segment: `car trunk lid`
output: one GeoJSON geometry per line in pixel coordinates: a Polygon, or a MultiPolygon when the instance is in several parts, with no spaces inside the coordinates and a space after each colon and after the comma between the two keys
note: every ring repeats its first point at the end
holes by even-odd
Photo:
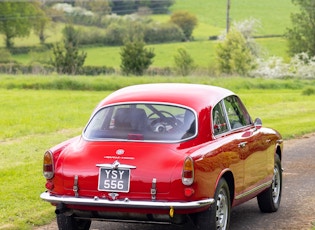
{"type": "Polygon", "coordinates": [[[177,180],[181,178],[181,171],[182,163],[185,157],[176,151],[176,146],[173,144],[130,142],[88,142],[81,140],[79,144],[69,146],[65,151],[64,160],[62,166],[63,181],[65,190],[71,191],[78,188],[78,195],[93,196],[107,196],[111,193],[128,194],[128,198],[132,194],[136,197],[152,196],[153,189],[158,189],[159,194],[164,193],[169,193],[172,180],[177,180]]]}

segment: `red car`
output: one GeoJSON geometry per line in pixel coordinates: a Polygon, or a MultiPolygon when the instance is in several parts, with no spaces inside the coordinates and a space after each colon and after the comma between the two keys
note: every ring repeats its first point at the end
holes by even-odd
{"type": "Polygon", "coordinates": [[[135,221],[151,223],[163,222],[183,224],[188,221],[194,224],[197,229],[228,229],[231,208],[257,196],[259,208],[263,212],[276,212],[280,204],[282,184],[282,171],[281,162],[283,151],[283,141],[279,133],[272,129],[263,127],[260,119],[252,120],[239,97],[230,91],[219,87],[193,84],[166,84],[148,84],[126,87],[113,93],[98,104],[81,135],[66,141],[50,149],[44,154],[43,171],[46,181],[46,192],[41,194],[41,198],[56,206],[57,221],[60,229],[89,229],[92,219],[111,221],[135,221]]]}

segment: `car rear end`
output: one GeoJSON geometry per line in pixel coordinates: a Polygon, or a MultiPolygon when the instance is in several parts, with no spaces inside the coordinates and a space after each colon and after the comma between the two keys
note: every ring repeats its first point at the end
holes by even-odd
{"type": "Polygon", "coordinates": [[[42,193],[41,198],[57,206],[56,213],[75,217],[105,219],[167,222],[178,223],[185,222],[187,214],[194,213],[209,207],[213,200],[197,189],[195,178],[194,160],[190,155],[191,149],[188,144],[184,145],[197,136],[197,115],[192,109],[169,104],[142,103],[121,104],[113,105],[101,108],[93,114],[81,137],[74,140],[71,144],[67,143],[66,147],[56,148],[46,152],[44,158],[44,175],[47,180],[46,186],[47,192],[42,193]]]}

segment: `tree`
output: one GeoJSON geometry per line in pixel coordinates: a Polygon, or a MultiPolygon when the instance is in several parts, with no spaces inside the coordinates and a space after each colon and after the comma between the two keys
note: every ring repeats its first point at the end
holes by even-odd
{"type": "Polygon", "coordinates": [[[161,1],[151,0],[148,6],[149,6],[150,10],[151,8],[154,14],[159,14],[168,13],[169,9],[169,7],[173,5],[175,1],[176,0],[165,0],[161,1]]]}
{"type": "Polygon", "coordinates": [[[249,19],[238,22],[233,23],[233,27],[242,34],[245,39],[246,43],[246,45],[250,50],[253,56],[258,57],[260,56],[261,52],[261,48],[256,42],[253,36],[254,33],[257,32],[257,24],[259,28],[260,26],[260,22],[257,20],[253,18],[249,19]]]}
{"type": "Polygon", "coordinates": [[[123,73],[127,75],[131,74],[138,75],[143,75],[144,71],[147,70],[152,63],[155,55],[153,49],[149,49],[149,50],[145,48],[145,44],[143,41],[139,40],[132,40],[134,41],[129,41],[125,42],[123,48],[122,46],[120,54],[121,56],[121,64],[120,66],[123,73]]]}
{"type": "Polygon", "coordinates": [[[45,9],[45,5],[42,3],[38,2],[34,2],[34,4],[36,11],[36,16],[33,24],[34,26],[34,30],[35,32],[38,36],[41,44],[44,44],[47,37],[46,37],[44,32],[45,32],[46,27],[49,23],[51,20],[51,18],[46,15],[45,9]]]}
{"type": "Polygon", "coordinates": [[[110,1],[108,0],[87,0],[89,1],[83,0],[76,0],[75,5],[86,9],[93,12],[99,24],[101,24],[102,18],[105,15],[109,15],[111,12],[110,1]]]}
{"type": "Polygon", "coordinates": [[[292,55],[304,52],[311,56],[315,56],[315,35],[314,37],[315,31],[315,0],[292,0],[292,3],[299,6],[300,12],[291,14],[292,28],[287,29],[286,35],[288,42],[289,51],[290,55],[292,55]]]}
{"type": "Polygon", "coordinates": [[[151,9],[153,13],[158,14],[167,13],[170,6],[174,4],[174,0],[165,0],[161,1],[153,0],[140,0],[142,1],[136,0],[119,0],[121,1],[114,0],[110,0],[111,4],[112,12],[121,15],[131,14],[137,12],[139,8],[143,7],[147,7],[151,9]]]}
{"type": "Polygon", "coordinates": [[[194,29],[197,24],[198,21],[196,16],[186,11],[178,11],[174,13],[173,13],[170,20],[171,22],[177,25],[182,29],[185,36],[186,40],[190,40],[194,29]]]}
{"type": "Polygon", "coordinates": [[[5,38],[5,44],[8,49],[14,46],[13,39],[17,37],[23,37],[28,36],[30,32],[33,25],[34,19],[36,17],[38,10],[34,2],[26,1],[0,1],[0,33],[4,34],[5,38]]]}
{"type": "Polygon", "coordinates": [[[78,33],[74,28],[72,25],[68,26],[70,25],[66,26],[63,32],[64,32],[64,37],[63,46],[60,44],[56,44],[53,49],[53,59],[51,60],[52,64],[57,70],[58,73],[71,74],[77,74],[80,70],[84,63],[87,55],[85,52],[81,52],[81,54],[79,54],[78,45],[78,33]]]}
{"type": "Polygon", "coordinates": [[[179,48],[177,51],[177,53],[174,57],[175,66],[176,70],[177,73],[183,76],[186,76],[190,74],[195,68],[194,61],[190,54],[183,48],[179,48]]]}
{"type": "Polygon", "coordinates": [[[231,74],[237,74],[246,75],[249,71],[249,70],[253,69],[253,56],[250,49],[246,44],[246,40],[242,34],[234,28],[232,28],[225,38],[223,42],[218,44],[216,51],[217,61],[219,69],[222,73],[231,74]]]}

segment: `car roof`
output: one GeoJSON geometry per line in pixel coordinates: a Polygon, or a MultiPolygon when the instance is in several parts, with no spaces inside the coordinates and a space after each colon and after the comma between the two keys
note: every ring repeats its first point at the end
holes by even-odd
{"type": "Polygon", "coordinates": [[[145,84],[129,86],[118,90],[114,92],[104,99],[97,107],[102,107],[111,104],[130,102],[159,102],[177,104],[182,105],[193,108],[197,110],[205,107],[212,106],[216,104],[221,100],[226,97],[235,94],[229,90],[219,87],[215,86],[198,84],[178,83],[155,83],[151,84],[145,84]]]}

